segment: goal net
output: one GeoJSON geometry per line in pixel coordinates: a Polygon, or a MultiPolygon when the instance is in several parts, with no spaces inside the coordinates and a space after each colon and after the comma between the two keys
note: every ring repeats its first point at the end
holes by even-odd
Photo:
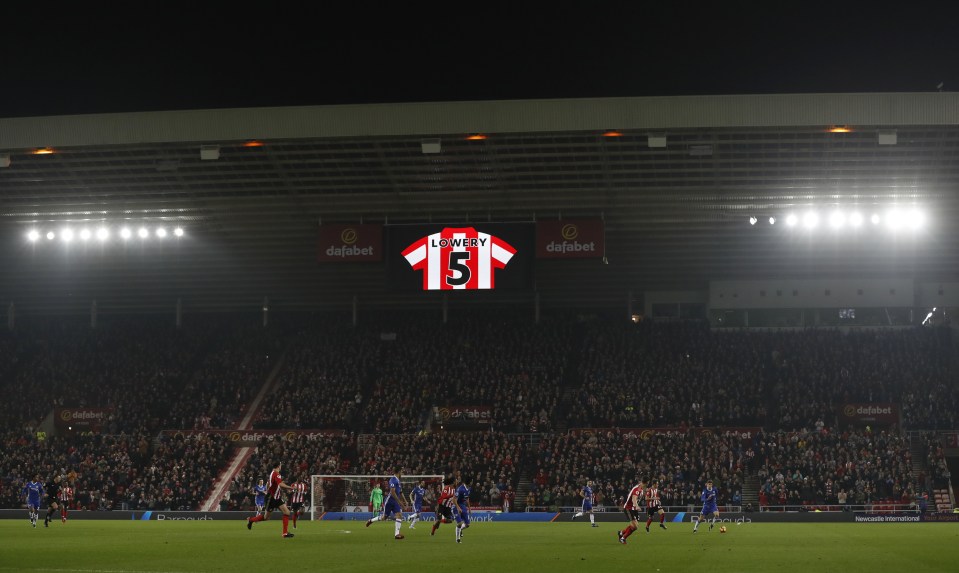
{"type": "MultiPolygon", "coordinates": [[[[368,513],[372,511],[371,493],[378,484],[385,498],[389,491],[388,483],[393,475],[311,475],[310,513],[313,520],[326,512],[368,513]]],[[[424,510],[432,510],[433,504],[440,494],[444,475],[403,475],[401,479],[403,500],[402,504],[405,510],[410,510],[410,493],[415,485],[422,483],[426,493],[424,497],[424,510]]]]}

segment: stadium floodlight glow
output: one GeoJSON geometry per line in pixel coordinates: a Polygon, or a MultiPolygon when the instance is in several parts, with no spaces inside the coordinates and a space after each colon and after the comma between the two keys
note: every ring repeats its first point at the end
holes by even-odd
{"type": "Polygon", "coordinates": [[[812,229],[818,226],[819,221],[819,217],[817,213],[813,212],[807,212],[803,217],[803,226],[808,229],[812,229]]]}
{"type": "Polygon", "coordinates": [[[27,235],[28,240],[31,242],[36,242],[40,237],[40,235],[38,231],[34,229],[35,230],[30,230],[27,235]]]}
{"type": "Polygon", "coordinates": [[[917,209],[912,209],[907,216],[908,223],[911,229],[917,230],[923,227],[925,223],[925,216],[923,212],[917,209]]]}
{"type": "Polygon", "coordinates": [[[768,220],[770,225],[775,225],[776,221],[776,218],[771,216],[768,220]]]}
{"type": "Polygon", "coordinates": [[[786,218],[786,225],[790,227],[793,227],[797,225],[798,221],[798,217],[794,214],[789,214],[786,218]]]}
{"type": "Polygon", "coordinates": [[[846,222],[846,216],[843,212],[839,211],[835,211],[830,214],[829,219],[829,226],[835,229],[838,229],[844,226],[846,222]]]}
{"type": "Polygon", "coordinates": [[[104,227],[100,227],[96,233],[97,239],[101,241],[105,241],[109,238],[110,234],[108,229],[104,227]]]}
{"type": "Polygon", "coordinates": [[[886,215],[886,222],[888,227],[892,230],[899,230],[905,223],[903,213],[897,208],[891,208],[886,215]]]}
{"type": "Polygon", "coordinates": [[[851,226],[857,228],[862,226],[863,222],[863,218],[862,214],[858,212],[855,212],[849,215],[849,222],[851,226]]]}
{"type": "Polygon", "coordinates": [[[165,228],[161,227],[157,228],[155,232],[157,237],[162,239],[166,237],[167,236],[167,232],[165,228]]]}
{"type": "Polygon", "coordinates": [[[132,232],[129,228],[125,227],[120,230],[120,235],[124,240],[129,239],[132,237],[132,232]]]}
{"type": "Polygon", "coordinates": [[[51,231],[50,231],[46,233],[46,238],[49,240],[53,240],[57,237],[56,236],[55,232],[51,231]]]}
{"type": "Polygon", "coordinates": [[[177,237],[182,237],[184,234],[184,230],[180,227],[178,227],[174,229],[174,235],[177,237]]]}
{"type": "Polygon", "coordinates": [[[758,219],[754,216],[750,216],[749,219],[749,224],[751,225],[755,225],[758,221],[758,219]]]}
{"type": "Polygon", "coordinates": [[[149,235],[149,231],[145,227],[141,227],[137,232],[138,236],[142,239],[146,239],[149,235]]]}
{"type": "Polygon", "coordinates": [[[72,230],[67,228],[60,232],[62,241],[68,243],[72,241],[74,237],[74,234],[72,230]]]}
{"type": "Polygon", "coordinates": [[[80,239],[84,241],[89,241],[89,240],[92,236],[92,232],[88,229],[85,228],[80,231],[80,239]]]}

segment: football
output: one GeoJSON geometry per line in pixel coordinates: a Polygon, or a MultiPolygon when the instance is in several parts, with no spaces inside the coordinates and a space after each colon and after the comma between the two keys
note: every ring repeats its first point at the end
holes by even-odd
{"type": "Polygon", "coordinates": [[[720,534],[721,533],[725,533],[727,532],[727,528],[725,526],[721,526],[719,529],[720,534]]]}

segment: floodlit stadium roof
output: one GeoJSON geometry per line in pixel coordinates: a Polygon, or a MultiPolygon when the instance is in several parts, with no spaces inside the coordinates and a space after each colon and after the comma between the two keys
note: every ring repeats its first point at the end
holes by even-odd
{"type": "MultiPolygon", "coordinates": [[[[296,107],[0,119],[0,160],[0,196],[0,300],[26,312],[82,312],[96,298],[100,312],[171,310],[177,298],[194,309],[256,309],[267,296],[273,309],[348,307],[354,296],[367,305],[432,304],[438,297],[390,291],[380,264],[317,264],[316,235],[320,223],[516,221],[601,216],[606,224],[607,260],[540,261],[535,270],[535,290],[544,305],[623,307],[630,291],[703,288],[709,279],[794,276],[912,276],[936,280],[956,278],[959,171],[959,93],[923,93],[633,98],[296,107]],[[883,215],[893,209],[920,210],[926,225],[913,233],[881,233],[868,222],[873,212],[883,215]],[[116,247],[123,227],[149,229],[149,240],[116,247]],[[70,243],[26,238],[32,229],[41,237],[68,228],[78,233],[70,243]],[[83,242],[77,238],[83,229],[111,228],[110,240],[83,242]],[[835,211],[864,217],[860,233],[836,222],[835,211]],[[160,239],[153,234],[158,227],[185,229],[185,236],[160,239]],[[813,234],[800,223],[813,211],[821,222],[813,234]],[[770,218],[786,223],[788,215],[797,215],[800,225],[769,224],[770,218]]],[[[533,300],[531,292],[473,294],[481,302],[533,300]]]]}

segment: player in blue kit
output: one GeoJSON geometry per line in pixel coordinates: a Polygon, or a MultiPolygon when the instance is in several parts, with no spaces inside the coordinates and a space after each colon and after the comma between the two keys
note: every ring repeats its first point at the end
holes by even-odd
{"type": "Polygon", "coordinates": [[[461,543],[464,530],[469,527],[471,520],[469,498],[471,494],[471,489],[469,486],[470,480],[465,476],[460,477],[460,483],[456,490],[455,514],[456,528],[456,542],[461,543]]]}
{"type": "Polygon", "coordinates": [[[25,497],[28,510],[29,520],[32,526],[35,528],[38,520],[40,504],[44,493],[44,487],[39,474],[37,474],[32,481],[28,482],[24,487],[21,494],[25,497]]]}
{"type": "Polygon", "coordinates": [[[267,487],[264,483],[264,480],[260,479],[257,484],[253,489],[256,512],[258,515],[264,513],[266,502],[267,487]]]}
{"type": "Polygon", "coordinates": [[[694,526],[693,532],[696,533],[699,525],[703,520],[710,516],[712,517],[709,527],[710,531],[713,527],[716,519],[719,515],[717,504],[717,492],[713,485],[712,480],[708,480],[701,495],[701,500],[703,504],[703,508],[699,517],[694,526]]]}
{"type": "Polygon", "coordinates": [[[412,509],[412,512],[409,518],[410,522],[409,529],[414,529],[417,522],[420,518],[420,513],[422,509],[424,496],[426,492],[425,487],[424,489],[425,482],[421,480],[417,485],[413,487],[410,493],[410,501],[412,509]]]}
{"type": "Polygon", "coordinates": [[[599,527],[595,522],[595,516],[593,512],[593,507],[595,500],[595,495],[593,489],[593,483],[590,479],[580,492],[583,499],[581,510],[573,515],[572,518],[574,520],[579,517],[581,517],[585,514],[589,514],[590,520],[592,527],[599,527]]]}
{"type": "Polygon", "coordinates": [[[388,482],[388,490],[384,502],[383,512],[367,521],[366,527],[377,521],[385,520],[393,517],[395,524],[394,539],[405,539],[400,531],[403,520],[402,507],[403,500],[401,479],[402,471],[398,469],[388,482]]]}

